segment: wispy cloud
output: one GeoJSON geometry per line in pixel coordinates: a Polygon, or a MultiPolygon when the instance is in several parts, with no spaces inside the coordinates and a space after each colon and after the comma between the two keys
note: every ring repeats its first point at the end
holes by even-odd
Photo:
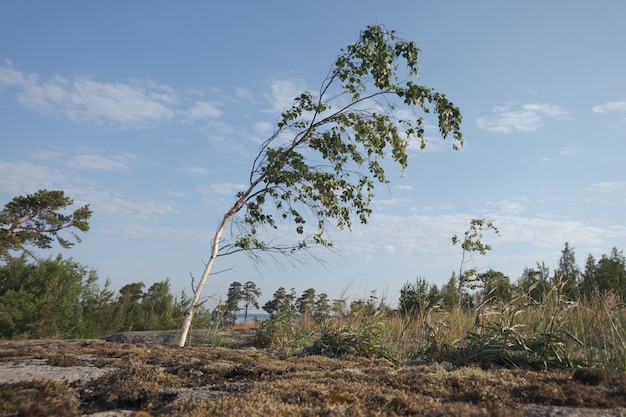
{"type": "Polygon", "coordinates": [[[626,112],[626,101],[620,101],[618,102],[609,102],[599,105],[594,106],[591,110],[595,113],[605,113],[614,111],[621,112],[626,112]]]}
{"type": "Polygon", "coordinates": [[[560,151],[561,156],[562,155],[567,156],[574,155],[578,152],[579,148],[578,146],[569,146],[560,151]]]}
{"type": "Polygon", "coordinates": [[[396,185],[392,188],[396,189],[401,190],[413,190],[413,187],[410,185],[396,185]]]}
{"type": "Polygon", "coordinates": [[[517,199],[507,199],[495,201],[487,201],[486,206],[493,209],[496,209],[496,211],[501,213],[505,213],[509,215],[517,215],[522,213],[526,211],[526,207],[527,201],[522,198],[517,199]]]}
{"type": "Polygon", "coordinates": [[[139,159],[137,156],[127,152],[116,154],[102,155],[102,151],[91,149],[71,149],[67,150],[60,147],[52,147],[48,149],[36,149],[31,152],[30,156],[36,159],[44,161],[50,161],[73,169],[97,171],[122,172],[128,172],[139,159]]]}
{"type": "Polygon", "coordinates": [[[274,128],[274,124],[267,122],[256,122],[254,126],[254,130],[257,134],[262,135],[268,135],[272,133],[272,129],[274,128]]]}
{"type": "Polygon", "coordinates": [[[234,195],[238,192],[243,190],[246,186],[245,184],[229,183],[215,183],[203,187],[199,187],[198,191],[205,193],[210,193],[224,195],[234,195]]]}
{"type": "Polygon", "coordinates": [[[406,198],[390,198],[386,199],[382,198],[384,199],[376,199],[373,201],[373,205],[378,208],[385,207],[406,206],[410,204],[410,199],[406,198]]]}
{"type": "Polygon", "coordinates": [[[100,215],[112,216],[128,220],[141,221],[157,221],[163,216],[179,213],[178,211],[172,204],[159,202],[144,198],[136,198],[125,196],[116,192],[103,190],[84,191],[80,193],[81,199],[91,204],[94,211],[100,215]]]}
{"type": "MultiPolygon", "coordinates": [[[[379,262],[381,257],[394,256],[388,263],[409,266],[419,274],[421,269],[439,269],[448,274],[459,265],[460,253],[451,243],[451,236],[461,234],[467,229],[470,219],[477,216],[467,213],[400,216],[374,213],[368,224],[355,226],[353,233],[341,234],[336,246],[344,255],[366,262],[379,262]]],[[[616,239],[624,239],[626,235],[626,227],[620,226],[599,227],[575,221],[522,216],[519,209],[519,213],[497,214],[489,217],[500,231],[499,235],[484,236],[483,241],[493,245],[493,252],[483,259],[475,259],[477,263],[515,274],[521,274],[524,266],[532,265],[538,260],[554,261],[547,257],[553,254],[557,258],[565,242],[581,248],[603,248],[608,251],[616,239]],[[505,256],[498,255],[502,246],[524,248],[519,256],[514,254],[505,256]]]]}
{"type": "Polygon", "coordinates": [[[255,97],[254,93],[250,90],[246,88],[236,88],[235,90],[235,94],[236,98],[241,99],[245,99],[251,101],[255,100],[255,97]]]}
{"type": "Polygon", "coordinates": [[[50,161],[58,161],[63,157],[64,153],[61,149],[57,147],[58,148],[40,149],[36,149],[29,153],[34,158],[39,160],[50,161]]]}
{"type": "Polygon", "coordinates": [[[67,164],[68,166],[76,169],[85,170],[110,171],[121,172],[125,172],[129,170],[131,165],[129,156],[124,155],[120,155],[109,157],[105,157],[93,154],[83,154],[72,157],[67,164]]]}
{"type": "Polygon", "coordinates": [[[14,68],[12,60],[3,60],[4,65],[0,67],[0,88],[10,86],[15,86],[26,85],[37,82],[35,75],[28,75],[14,68]]]}
{"type": "Polygon", "coordinates": [[[190,122],[191,121],[201,120],[213,118],[217,118],[221,116],[223,112],[213,103],[197,101],[184,113],[190,122]]]}
{"type": "Polygon", "coordinates": [[[83,123],[110,123],[121,126],[138,126],[157,121],[165,121],[173,119],[175,113],[169,106],[175,98],[169,89],[152,85],[147,86],[137,82],[130,84],[97,82],[87,79],[78,79],[71,81],[60,76],[46,82],[40,83],[29,83],[22,86],[23,90],[17,94],[17,101],[26,107],[45,113],[59,114],[74,122],[83,123]]]}
{"type": "Polygon", "coordinates": [[[540,248],[558,248],[566,242],[575,242],[589,246],[609,246],[613,243],[609,240],[617,235],[626,236],[626,227],[621,230],[586,225],[577,221],[536,218],[529,218],[517,216],[494,216],[493,220],[498,225],[503,242],[519,243],[540,248]]]}
{"type": "Polygon", "coordinates": [[[541,127],[545,119],[555,119],[567,115],[567,112],[555,105],[543,103],[532,103],[523,105],[519,108],[515,108],[514,103],[508,103],[504,105],[493,108],[494,115],[480,117],[477,121],[478,127],[488,131],[503,133],[509,133],[517,131],[526,132],[535,131],[541,127]]]}
{"type": "Polygon", "coordinates": [[[181,96],[171,87],[148,80],[132,80],[128,82],[107,82],[97,81],[87,77],[78,77],[71,79],[60,76],[55,76],[48,80],[41,80],[39,75],[26,73],[13,67],[12,63],[5,61],[5,65],[0,67],[0,90],[11,88],[17,90],[15,97],[16,101],[26,107],[42,113],[63,117],[77,123],[110,125],[119,128],[140,128],[167,122],[188,122],[220,117],[222,113],[217,104],[205,101],[192,100],[181,96]]]}
{"type": "Polygon", "coordinates": [[[118,224],[106,230],[105,233],[117,236],[127,236],[139,239],[146,240],[181,241],[187,242],[191,241],[206,240],[210,239],[210,233],[196,229],[175,228],[163,225],[150,225],[138,223],[125,223],[123,224],[118,224]]]}
{"type": "Polygon", "coordinates": [[[196,175],[203,175],[208,173],[210,171],[206,168],[201,166],[183,165],[185,166],[182,166],[181,170],[186,173],[196,175]]]}
{"type": "Polygon", "coordinates": [[[33,193],[40,189],[45,188],[51,189],[58,188],[62,188],[68,183],[68,178],[66,174],[60,170],[23,161],[0,161],[0,193],[4,194],[11,197],[33,193]]]}
{"type": "Polygon", "coordinates": [[[601,182],[589,184],[584,188],[585,191],[601,193],[613,193],[626,190],[626,182],[616,182],[604,181],[606,182],[601,182]]]}
{"type": "Polygon", "coordinates": [[[265,110],[271,113],[278,114],[286,110],[292,106],[295,98],[301,93],[307,90],[305,81],[298,79],[275,79],[270,81],[269,91],[264,94],[264,98],[269,102],[269,107],[265,110]]]}

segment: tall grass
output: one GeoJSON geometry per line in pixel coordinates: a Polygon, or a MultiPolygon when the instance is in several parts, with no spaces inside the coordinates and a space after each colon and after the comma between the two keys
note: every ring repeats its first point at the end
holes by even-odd
{"type": "Polygon", "coordinates": [[[563,283],[556,283],[540,300],[532,299],[529,292],[516,294],[506,303],[489,300],[471,309],[457,307],[447,311],[437,304],[406,316],[381,305],[379,309],[363,308],[327,318],[320,322],[293,314],[279,315],[262,323],[257,330],[259,343],[273,346],[287,354],[320,354],[330,356],[352,355],[386,359],[395,362],[422,363],[432,361],[446,361],[460,366],[470,364],[538,369],[570,368],[580,366],[598,367],[613,371],[626,372],[626,305],[614,294],[595,294],[591,299],[574,302],[567,300],[562,293],[563,283]]]}
{"type": "Polygon", "coordinates": [[[626,371],[626,307],[619,297],[612,293],[595,293],[590,299],[573,309],[570,315],[569,325],[568,329],[575,338],[580,341],[578,352],[581,358],[590,364],[602,368],[626,371]]]}

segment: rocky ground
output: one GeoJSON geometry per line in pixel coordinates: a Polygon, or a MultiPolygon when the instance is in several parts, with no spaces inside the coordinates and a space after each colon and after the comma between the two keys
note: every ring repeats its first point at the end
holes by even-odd
{"type": "Polygon", "coordinates": [[[626,416],[626,376],[595,370],[544,372],[497,369],[485,370],[473,367],[457,368],[445,363],[414,365],[352,357],[330,358],[320,356],[284,357],[274,351],[254,347],[254,330],[242,330],[208,338],[199,333],[191,337],[193,346],[182,349],[172,346],[176,335],[172,332],[127,333],[96,340],[54,340],[0,341],[0,416],[147,416],[151,415],[220,416],[242,415],[257,416],[400,416],[626,416]]]}

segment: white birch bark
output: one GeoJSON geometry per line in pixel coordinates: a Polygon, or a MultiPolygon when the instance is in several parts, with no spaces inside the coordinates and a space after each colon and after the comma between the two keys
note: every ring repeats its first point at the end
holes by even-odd
{"type": "Polygon", "coordinates": [[[186,342],[193,318],[200,304],[200,300],[203,289],[210,274],[219,252],[219,243],[222,235],[227,223],[233,216],[225,216],[214,237],[210,259],[206,265],[205,269],[198,285],[194,291],[194,296],[185,316],[181,329],[181,333],[178,343],[179,347],[185,347],[186,342]]]}

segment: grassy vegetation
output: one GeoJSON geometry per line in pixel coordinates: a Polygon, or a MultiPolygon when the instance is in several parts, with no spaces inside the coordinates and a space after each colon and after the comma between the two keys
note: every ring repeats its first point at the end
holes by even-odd
{"type": "Polygon", "coordinates": [[[531,299],[528,292],[514,295],[510,301],[494,303],[486,302],[473,308],[454,308],[447,311],[436,304],[415,313],[402,315],[382,305],[376,309],[366,304],[345,314],[328,317],[320,321],[287,312],[274,315],[270,320],[260,323],[257,333],[259,345],[276,348],[285,355],[319,354],[338,358],[346,354],[371,358],[383,358],[395,363],[425,363],[435,361],[446,361],[458,366],[475,364],[485,367],[496,366],[537,370],[582,367],[597,367],[612,371],[626,372],[626,307],[620,299],[611,293],[595,294],[593,298],[580,302],[566,301],[556,285],[539,300],[531,299]]]}
{"type": "Polygon", "coordinates": [[[31,357],[52,366],[109,368],[109,372],[93,380],[64,383],[47,379],[0,384],[0,415],[49,415],[74,416],[109,410],[132,410],[135,417],[180,415],[188,416],[269,415],[318,416],[323,415],[370,416],[379,415],[454,416],[527,416],[528,405],[603,408],[626,407],[626,306],[612,293],[598,294],[584,302],[567,301],[556,284],[538,301],[529,296],[530,291],[515,294],[505,303],[488,300],[474,307],[445,309],[437,303],[404,315],[382,304],[354,303],[350,311],[316,319],[290,310],[277,311],[269,320],[243,323],[227,329],[212,326],[194,331],[191,345],[183,349],[171,346],[174,332],[136,332],[117,343],[94,340],[70,340],[0,341],[0,365],[18,363],[31,357]]]}
{"type": "MultiPolygon", "coordinates": [[[[286,303],[273,311],[269,320],[244,322],[236,325],[224,320],[221,309],[203,315],[190,335],[188,347],[175,348],[176,331],[150,331],[119,333],[101,340],[0,340],[0,376],[4,366],[17,366],[30,361],[55,367],[106,369],[106,373],[69,383],[45,379],[0,384],[0,412],[0,416],[33,415],[74,416],[109,410],[132,410],[134,417],[177,415],[194,416],[216,415],[371,416],[377,415],[458,416],[525,416],[528,405],[604,408],[626,407],[626,305],[615,292],[597,290],[575,300],[558,273],[537,292],[537,284],[516,287],[506,298],[483,292],[466,297],[464,303],[445,303],[445,299],[418,298],[414,308],[397,311],[375,298],[350,303],[350,308],[327,308],[324,315],[286,303]]],[[[336,304],[346,306],[347,299],[336,304]]]]}

